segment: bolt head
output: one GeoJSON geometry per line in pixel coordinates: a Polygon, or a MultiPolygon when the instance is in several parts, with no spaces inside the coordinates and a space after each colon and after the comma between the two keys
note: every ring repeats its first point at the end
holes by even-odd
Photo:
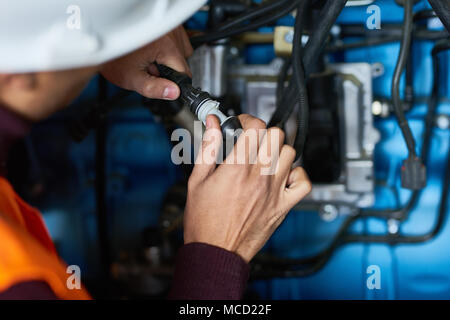
{"type": "Polygon", "coordinates": [[[284,40],[288,43],[293,43],[294,39],[294,32],[295,31],[291,30],[287,32],[286,33],[284,37],[284,40]]]}
{"type": "Polygon", "coordinates": [[[334,221],[338,216],[338,212],[339,214],[338,208],[334,205],[330,204],[326,204],[322,206],[319,211],[319,214],[322,220],[329,222],[334,221]]]}

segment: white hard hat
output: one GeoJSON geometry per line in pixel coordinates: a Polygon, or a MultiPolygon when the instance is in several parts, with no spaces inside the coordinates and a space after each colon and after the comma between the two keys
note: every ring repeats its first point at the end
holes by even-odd
{"type": "Polygon", "coordinates": [[[204,4],[207,0],[0,0],[0,73],[12,73],[57,70],[75,68],[100,64],[130,52],[158,38],[182,23],[192,15],[204,4]]]}

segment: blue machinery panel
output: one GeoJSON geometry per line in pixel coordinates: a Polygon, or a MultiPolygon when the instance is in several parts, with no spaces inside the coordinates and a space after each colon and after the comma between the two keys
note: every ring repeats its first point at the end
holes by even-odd
{"type": "MultiPolygon", "coordinates": [[[[441,232],[435,239],[426,243],[390,246],[383,244],[349,244],[341,247],[323,269],[309,277],[293,279],[279,279],[254,283],[255,290],[265,298],[278,299],[450,299],[450,255],[446,254],[450,244],[450,226],[447,219],[441,232]],[[371,264],[380,268],[381,282],[381,289],[368,289],[367,280],[371,273],[366,270],[371,264]]],[[[398,207],[399,203],[405,203],[408,199],[410,192],[400,187],[400,171],[401,161],[408,155],[400,131],[393,117],[385,119],[377,119],[375,125],[381,134],[381,139],[375,150],[375,167],[376,179],[385,182],[385,186],[376,188],[376,208],[387,208],[398,207]]],[[[314,212],[291,212],[268,245],[272,251],[291,257],[310,256],[327,246],[342,222],[342,217],[332,222],[324,222],[314,212]]],[[[428,182],[417,205],[401,228],[401,233],[413,235],[425,233],[432,229],[437,217],[447,152],[450,147],[450,134],[448,129],[444,130],[436,128],[433,131],[432,143],[428,168],[428,182]]],[[[384,66],[384,74],[373,81],[374,96],[390,98],[391,81],[399,49],[399,44],[390,44],[369,48],[350,50],[344,53],[341,62],[381,62],[384,66]]],[[[413,46],[414,76],[414,89],[417,100],[424,100],[431,93],[432,73],[431,49],[433,44],[428,41],[415,41],[413,46]]],[[[437,114],[450,114],[450,92],[449,53],[440,54],[442,75],[440,82],[441,103],[437,114]]],[[[408,116],[409,121],[417,141],[421,141],[426,107],[425,103],[417,103],[408,116]]],[[[401,22],[403,10],[392,1],[375,1],[381,7],[381,22],[401,22]]],[[[346,8],[339,18],[340,23],[359,23],[364,26],[367,16],[366,7],[346,8]]],[[[353,229],[360,232],[362,230],[370,234],[381,234],[387,231],[386,223],[372,218],[355,225],[353,229]]],[[[426,7],[424,0],[414,8],[421,9],[426,7]]]]}
{"type": "MultiPolygon", "coordinates": [[[[264,299],[450,299],[450,226],[447,218],[443,228],[437,237],[427,243],[390,246],[382,244],[351,244],[340,247],[323,269],[310,277],[253,282],[250,287],[264,299]],[[378,265],[381,273],[381,289],[369,290],[366,283],[368,275],[366,271],[369,265],[378,265]]],[[[106,149],[107,201],[113,254],[117,255],[122,251],[139,247],[139,235],[144,228],[155,223],[159,214],[159,208],[165,191],[175,180],[180,171],[170,161],[170,143],[164,130],[138,102],[130,99],[124,108],[109,117],[106,149]]],[[[61,115],[35,127],[31,139],[45,173],[48,191],[46,197],[37,204],[41,208],[62,256],[70,264],[79,264],[89,277],[98,271],[98,254],[95,219],[94,164],[95,137],[92,133],[81,145],[71,142],[64,130],[64,116],[61,115]]],[[[343,216],[331,222],[323,222],[315,212],[291,212],[266,247],[282,256],[298,257],[311,255],[326,247],[339,227],[343,216]]],[[[385,183],[376,189],[376,208],[394,207],[407,200],[410,192],[401,188],[399,175],[401,162],[406,156],[406,149],[396,122],[392,117],[376,120],[376,126],[382,135],[375,152],[376,179],[385,183]]],[[[410,217],[401,227],[404,234],[421,234],[431,229],[436,219],[446,155],[450,147],[450,133],[448,129],[434,128],[428,168],[428,183],[410,217]]],[[[414,41],[414,89],[419,102],[408,115],[415,137],[420,141],[426,109],[425,102],[431,91],[432,73],[430,52],[433,44],[426,41],[414,41]]],[[[391,79],[399,48],[398,43],[348,51],[338,58],[345,62],[381,62],[384,66],[384,74],[374,79],[374,95],[384,97],[390,97],[391,79]]],[[[450,114],[450,87],[449,52],[440,54],[442,73],[438,114],[450,114]]],[[[382,22],[399,22],[402,18],[402,10],[390,0],[375,2],[380,6],[382,22]]],[[[346,8],[339,19],[340,23],[365,23],[367,16],[366,7],[346,8]]],[[[353,229],[379,235],[387,230],[386,224],[380,220],[370,219],[356,223],[353,229]]],[[[267,62],[271,48],[249,48],[247,60],[256,63],[267,62]]],[[[95,95],[96,88],[94,82],[85,92],[84,97],[95,95]]],[[[423,1],[414,8],[425,8],[427,1],[423,1]]]]}

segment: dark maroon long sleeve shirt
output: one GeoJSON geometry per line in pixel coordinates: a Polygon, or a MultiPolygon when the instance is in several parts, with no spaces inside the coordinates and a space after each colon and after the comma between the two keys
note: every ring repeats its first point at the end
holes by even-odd
{"type": "Polygon", "coordinates": [[[234,300],[241,299],[246,286],[249,274],[249,269],[248,265],[242,258],[235,254],[224,249],[206,244],[198,243],[183,245],[178,254],[172,289],[169,295],[169,299],[216,300],[216,299],[227,300],[234,300]]]}
{"type": "MultiPolygon", "coordinates": [[[[216,300],[241,299],[245,289],[249,274],[248,264],[239,256],[221,248],[201,243],[192,243],[183,246],[179,251],[177,257],[172,287],[168,299],[179,300],[216,300]]],[[[31,124],[0,106],[0,175],[5,175],[7,156],[9,149],[15,141],[28,133],[31,124]]],[[[58,299],[45,282],[31,281],[22,283],[17,283],[4,292],[0,292],[0,299],[58,299]]]]}

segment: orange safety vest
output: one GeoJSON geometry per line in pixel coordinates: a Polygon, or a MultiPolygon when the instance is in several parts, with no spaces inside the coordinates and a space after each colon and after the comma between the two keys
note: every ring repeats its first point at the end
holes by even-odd
{"type": "Polygon", "coordinates": [[[41,281],[46,282],[58,298],[71,300],[90,299],[90,296],[85,289],[68,289],[67,280],[70,274],[66,273],[67,265],[59,258],[39,211],[25,203],[15,192],[7,180],[0,176],[0,293],[19,283],[33,281],[41,281]]]}

